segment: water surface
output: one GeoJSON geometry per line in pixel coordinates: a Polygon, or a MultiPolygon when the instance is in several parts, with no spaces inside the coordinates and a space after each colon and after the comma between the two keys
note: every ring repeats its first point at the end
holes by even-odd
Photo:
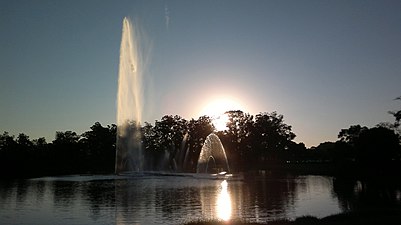
{"type": "Polygon", "coordinates": [[[255,222],[264,222],[276,219],[287,218],[292,219],[304,215],[312,215],[318,217],[322,217],[348,210],[339,200],[338,196],[333,190],[333,178],[322,176],[295,176],[285,175],[279,176],[259,175],[247,177],[243,180],[215,180],[176,176],[138,176],[132,177],[110,176],[81,176],[49,177],[36,179],[1,182],[0,187],[0,223],[5,224],[177,224],[200,219],[210,219],[227,220],[240,219],[255,222]]]}

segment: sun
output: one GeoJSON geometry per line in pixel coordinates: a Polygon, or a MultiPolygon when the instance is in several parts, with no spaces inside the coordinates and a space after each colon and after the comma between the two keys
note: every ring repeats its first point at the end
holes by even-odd
{"type": "Polygon", "coordinates": [[[216,118],[212,118],[212,122],[214,126],[214,128],[218,131],[222,131],[228,129],[227,124],[229,122],[229,118],[227,114],[223,114],[221,115],[216,118]]]}
{"type": "Polygon", "coordinates": [[[235,110],[243,110],[243,106],[237,101],[230,98],[219,98],[212,101],[205,106],[201,112],[201,115],[206,115],[210,117],[211,117],[213,125],[217,131],[222,131],[227,129],[227,124],[229,120],[228,114],[224,114],[228,111],[235,110]]]}

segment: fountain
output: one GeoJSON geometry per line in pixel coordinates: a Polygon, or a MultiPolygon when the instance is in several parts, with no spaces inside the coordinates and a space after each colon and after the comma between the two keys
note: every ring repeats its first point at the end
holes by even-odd
{"type": "Polygon", "coordinates": [[[141,80],[143,71],[141,53],[139,46],[137,35],[128,18],[124,18],[123,22],[122,35],[120,50],[120,58],[118,78],[117,109],[117,132],[116,155],[115,172],[118,173],[129,171],[142,171],[144,167],[143,163],[144,163],[141,141],[141,133],[140,128],[142,103],[141,86],[141,80]]]}
{"type": "Polygon", "coordinates": [[[219,138],[216,134],[212,133],[207,136],[203,146],[202,147],[198,161],[197,168],[197,173],[209,173],[213,172],[216,173],[225,172],[229,173],[230,171],[226,154],[223,146],[219,138]],[[211,168],[211,163],[213,163],[211,168]]]}
{"type": "MultiPolygon", "coordinates": [[[[145,159],[142,144],[141,120],[142,108],[142,78],[144,70],[144,63],[142,59],[143,46],[139,45],[139,36],[136,27],[133,27],[129,19],[124,18],[123,23],[120,51],[120,57],[118,77],[117,110],[117,134],[116,149],[115,174],[138,172],[143,172],[144,169],[153,170],[158,168],[150,168],[145,159]]],[[[218,136],[212,133],[208,135],[201,150],[197,166],[197,173],[225,172],[229,172],[229,167],[225,151],[218,136]]],[[[170,157],[167,151],[166,156],[161,164],[169,165],[161,168],[173,168],[170,172],[179,173],[188,171],[187,167],[187,163],[190,153],[187,141],[189,134],[185,134],[180,148],[176,152],[174,156],[170,157]]]]}

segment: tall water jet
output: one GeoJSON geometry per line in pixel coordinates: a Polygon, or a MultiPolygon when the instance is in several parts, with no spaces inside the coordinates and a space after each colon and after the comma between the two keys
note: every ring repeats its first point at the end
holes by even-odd
{"type": "Polygon", "coordinates": [[[223,146],[219,138],[215,133],[210,133],[206,138],[201,150],[198,161],[197,166],[197,173],[210,173],[211,165],[214,170],[224,170],[222,171],[212,171],[215,172],[230,172],[229,166],[226,154],[223,146]]]}
{"type": "Polygon", "coordinates": [[[141,134],[140,125],[142,117],[142,97],[141,82],[143,70],[143,65],[140,48],[138,32],[133,28],[129,19],[125,17],[123,21],[122,36],[120,50],[118,81],[117,106],[117,132],[116,155],[115,172],[118,173],[128,171],[142,171],[144,166],[144,159],[141,141],[141,134]]]}

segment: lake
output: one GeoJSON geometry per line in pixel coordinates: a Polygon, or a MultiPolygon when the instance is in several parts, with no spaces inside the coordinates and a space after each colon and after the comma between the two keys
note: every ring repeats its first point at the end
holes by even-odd
{"type": "MultiPolygon", "coordinates": [[[[307,215],[322,217],[350,210],[358,206],[358,195],[364,192],[364,184],[360,182],[339,182],[332,177],[324,176],[297,176],[285,174],[280,175],[264,174],[246,174],[242,180],[201,179],[189,176],[166,176],[154,175],[120,176],[108,175],[48,177],[24,180],[4,181],[0,182],[0,224],[178,224],[201,219],[233,220],[238,219],[254,222],[264,222],[283,218],[292,219],[300,216],[307,215]]],[[[401,198],[401,190],[396,188],[391,190],[388,197],[394,204],[399,205],[401,198]]]]}

